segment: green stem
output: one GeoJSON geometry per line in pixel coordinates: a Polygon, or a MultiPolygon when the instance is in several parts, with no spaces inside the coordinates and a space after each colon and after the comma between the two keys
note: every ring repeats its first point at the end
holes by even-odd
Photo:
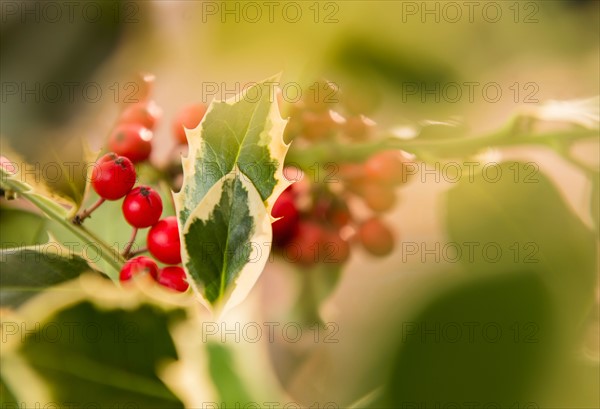
{"type": "Polygon", "coordinates": [[[67,218],[54,211],[50,208],[42,201],[40,201],[36,195],[31,195],[27,193],[21,193],[25,198],[45,213],[46,213],[48,217],[58,222],[79,238],[86,244],[94,245],[99,247],[101,251],[101,256],[114,270],[114,274],[106,274],[112,279],[116,281],[118,280],[118,274],[125,259],[116,250],[112,248],[103,240],[98,237],[93,233],[83,226],[79,226],[74,224],[67,218]]]}
{"type": "Polygon", "coordinates": [[[63,207],[49,199],[32,192],[32,187],[13,178],[1,168],[0,170],[0,181],[3,188],[15,191],[46,214],[51,219],[59,223],[69,231],[79,238],[83,243],[96,246],[100,249],[102,259],[111,267],[113,271],[105,272],[112,280],[118,281],[118,275],[121,267],[125,260],[117,251],[110,247],[107,243],[85,228],[85,227],[73,224],[68,217],[67,212],[63,207]]]}
{"type": "Polygon", "coordinates": [[[290,149],[285,163],[298,166],[305,171],[316,163],[326,163],[334,158],[336,162],[362,162],[374,153],[385,150],[401,149],[414,154],[420,159],[429,162],[435,161],[442,158],[463,157],[477,152],[483,149],[491,147],[525,145],[541,145],[555,148],[557,144],[565,145],[577,140],[598,137],[598,130],[583,129],[545,133],[537,135],[522,135],[516,134],[513,120],[508,125],[496,132],[476,137],[468,137],[437,139],[423,139],[417,138],[406,140],[390,136],[381,140],[357,144],[341,144],[337,142],[325,142],[302,149],[290,149]]]}

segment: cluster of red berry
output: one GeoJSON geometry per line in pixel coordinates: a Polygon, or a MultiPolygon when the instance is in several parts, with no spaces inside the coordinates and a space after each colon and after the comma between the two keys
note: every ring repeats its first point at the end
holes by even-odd
{"type": "Polygon", "coordinates": [[[157,260],[170,266],[159,269],[157,263],[148,257],[140,256],[132,258],[126,262],[120,273],[120,280],[124,282],[129,280],[135,275],[142,273],[147,273],[163,286],[179,291],[187,291],[188,285],[185,279],[185,271],[179,266],[174,266],[181,262],[179,233],[176,219],[173,215],[160,220],[163,209],[163,204],[160,196],[151,186],[134,186],[136,179],[136,172],[132,161],[126,157],[112,152],[100,157],[93,169],[91,179],[92,187],[100,197],[99,201],[90,208],[77,215],[74,221],[79,224],[106,200],[114,201],[124,198],[122,205],[122,212],[127,223],[133,227],[133,234],[122,255],[128,258],[138,230],[150,227],[147,236],[147,249],[157,260]]]}
{"type": "MultiPolygon", "coordinates": [[[[408,181],[405,167],[409,157],[401,151],[383,151],[374,154],[365,161],[320,164],[329,170],[328,178],[318,178],[318,172],[310,176],[290,166],[285,169],[286,178],[298,181],[282,194],[274,205],[272,216],[282,218],[273,223],[274,242],[285,258],[306,265],[321,263],[343,263],[348,259],[352,242],[357,241],[373,256],[386,256],[393,250],[395,238],[393,233],[380,216],[393,208],[396,202],[396,188],[408,181]],[[352,211],[349,205],[355,199],[359,199],[369,208],[370,212],[352,211]]],[[[289,107],[289,121],[286,131],[286,140],[294,140],[293,149],[301,149],[306,146],[335,141],[340,144],[356,141],[365,141],[375,138],[376,123],[364,115],[356,113],[354,104],[341,98],[335,85],[326,81],[318,81],[306,90],[300,100],[289,107]]],[[[280,96],[280,106],[284,105],[280,96]]]]}
{"type": "MultiPolygon", "coordinates": [[[[153,81],[153,76],[145,76],[142,80],[143,99],[123,110],[108,140],[108,148],[112,151],[100,158],[93,169],[91,180],[92,186],[100,198],[97,203],[75,217],[74,222],[79,224],[106,200],[114,201],[123,198],[122,210],[124,218],[133,228],[132,237],[126,246],[123,255],[128,259],[120,273],[120,280],[124,282],[141,273],[148,274],[163,286],[182,292],[187,290],[190,285],[186,282],[184,269],[176,264],[181,264],[180,243],[177,220],[175,216],[166,217],[159,221],[163,209],[162,198],[151,186],[139,186],[134,188],[136,177],[134,164],[148,160],[152,150],[152,142],[153,132],[161,116],[162,112],[156,103],[149,99],[153,81]],[[142,256],[133,257],[132,248],[138,229],[148,228],[147,241],[147,249],[159,262],[169,265],[160,269],[155,261],[148,257],[142,256]]],[[[208,109],[204,104],[185,106],[173,120],[172,128],[173,136],[178,144],[187,144],[184,127],[192,129],[197,126],[208,109]]]]}
{"type": "MultiPolygon", "coordinates": [[[[134,163],[142,162],[148,159],[152,151],[152,140],[154,130],[162,115],[162,110],[154,101],[149,99],[153,83],[154,77],[145,75],[142,80],[142,98],[136,103],[124,109],[118,120],[117,125],[109,137],[108,144],[109,150],[129,159],[134,163]]],[[[207,110],[207,106],[201,103],[185,106],[179,111],[172,122],[172,135],[177,144],[187,144],[186,136],[184,128],[193,129],[200,123],[207,110]]]]}

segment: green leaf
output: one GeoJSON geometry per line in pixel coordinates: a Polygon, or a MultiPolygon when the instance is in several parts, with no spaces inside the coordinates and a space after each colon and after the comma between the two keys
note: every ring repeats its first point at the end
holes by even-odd
{"type": "MultiPolygon", "coordinates": [[[[164,384],[157,375],[157,368],[163,361],[177,359],[175,347],[169,332],[169,323],[181,315],[176,311],[165,311],[151,305],[141,304],[133,308],[101,308],[89,301],[83,300],[58,311],[36,324],[27,322],[21,325],[34,330],[26,337],[22,337],[17,353],[25,358],[29,364],[49,385],[52,399],[57,405],[62,406],[69,402],[82,402],[99,407],[121,407],[128,405],[139,408],[182,408],[181,402],[164,384]]],[[[2,368],[8,371],[12,368],[2,368]]]]}
{"type": "Polygon", "coordinates": [[[13,146],[9,146],[7,141],[3,141],[2,151],[9,160],[16,164],[17,176],[21,181],[33,187],[37,193],[69,207],[72,215],[76,213],[83,201],[88,179],[92,168],[86,165],[94,161],[95,155],[87,149],[82,138],[76,137],[62,140],[57,142],[57,138],[39,138],[40,143],[35,145],[18,144],[18,150],[14,150],[13,146]]]}
{"type": "Polygon", "coordinates": [[[592,180],[592,186],[590,206],[590,210],[596,231],[597,233],[600,232],[600,177],[596,174],[592,180]]]}
{"type": "Polygon", "coordinates": [[[556,345],[556,329],[551,307],[551,298],[539,276],[526,272],[487,275],[481,274],[478,279],[444,291],[436,297],[411,319],[403,321],[398,328],[398,349],[383,399],[372,407],[414,408],[425,408],[442,407],[452,402],[493,402],[496,407],[509,408],[519,401],[519,408],[527,405],[538,380],[544,372],[544,362],[551,358],[556,345]]]}
{"type": "Polygon", "coordinates": [[[75,278],[84,272],[90,271],[90,267],[85,260],[80,257],[68,254],[68,249],[62,248],[56,243],[46,243],[45,245],[28,248],[20,248],[0,250],[0,280],[1,284],[0,293],[0,306],[17,307],[39,293],[53,286],[75,278]]]}
{"type": "MultiPolygon", "coordinates": [[[[71,221],[70,215],[66,208],[40,193],[32,186],[20,180],[19,175],[11,175],[2,168],[0,168],[0,187],[6,190],[11,190],[26,199],[42,211],[54,224],[50,223],[48,229],[52,231],[56,230],[57,235],[63,235],[71,241],[74,239],[84,247],[88,246],[96,249],[96,260],[90,260],[94,262],[101,260],[104,272],[115,281],[118,281],[118,274],[123,263],[124,259],[112,248],[103,240],[96,236],[84,226],[76,226],[71,221]]],[[[68,244],[65,239],[63,243],[68,244]]],[[[74,251],[80,251],[78,248],[74,251]]]]}
{"type": "Polygon", "coordinates": [[[283,177],[283,163],[288,147],[283,140],[283,131],[287,121],[281,119],[275,100],[274,77],[250,87],[240,94],[228,100],[211,103],[205,116],[196,129],[186,130],[189,146],[189,155],[182,159],[184,176],[183,184],[180,192],[175,195],[176,206],[181,227],[185,225],[188,218],[211,188],[228,173],[238,169],[251,181],[270,211],[277,197],[290,183],[283,177]]]}
{"type": "Polygon", "coordinates": [[[0,248],[23,247],[48,242],[47,225],[47,220],[41,216],[31,212],[18,209],[6,208],[0,206],[0,226],[2,226],[2,236],[0,244],[0,248]]]}
{"type": "Polygon", "coordinates": [[[207,306],[215,306],[219,304],[218,309],[230,308],[244,299],[258,278],[268,258],[272,234],[270,219],[258,193],[251,182],[235,173],[227,175],[211,188],[189,218],[182,231],[183,263],[192,281],[193,286],[207,306]]]}
{"type": "Polygon", "coordinates": [[[0,405],[3,407],[7,407],[10,405],[17,405],[17,398],[13,396],[13,395],[10,390],[5,384],[4,380],[0,377],[0,405]]]}
{"type": "Polygon", "coordinates": [[[3,189],[13,191],[25,197],[43,211],[50,217],[54,216],[66,219],[68,214],[67,209],[41,193],[32,186],[22,180],[19,174],[11,175],[2,168],[0,168],[0,185],[3,189]]]}
{"type": "Polygon", "coordinates": [[[222,312],[242,301],[258,278],[267,260],[272,236],[270,212],[276,199],[291,183],[283,177],[283,164],[288,147],[283,140],[283,130],[287,122],[281,118],[275,99],[274,84],[277,78],[271,78],[255,85],[229,100],[211,103],[206,115],[195,130],[186,130],[189,144],[189,155],[182,160],[184,177],[181,191],[175,194],[175,206],[181,233],[183,263],[193,287],[204,304],[222,312]]]}
{"type": "Polygon", "coordinates": [[[222,343],[210,342],[206,344],[209,363],[208,369],[219,396],[218,402],[224,403],[227,408],[231,407],[248,405],[255,401],[250,394],[239,375],[234,361],[232,352],[222,343]]]}
{"type": "Polygon", "coordinates": [[[526,164],[518,162],[497,165],[499,179],[490,171],[487,176],[479,173],[471,180],[465,178],[447,193],[447,226],[451,240],[464,250],[460,260],[467,270],[476,274],[504,273],[514,271],[532,271],[538,274],[550,290],[565,320],[576,326],[592,305],[597,277],[596,270],[597,242],[595,236],[569,208],[550,180],[540,172],[531,177],[526,164]],[[473,248],[469,255],[467,244],[473,248]]]}

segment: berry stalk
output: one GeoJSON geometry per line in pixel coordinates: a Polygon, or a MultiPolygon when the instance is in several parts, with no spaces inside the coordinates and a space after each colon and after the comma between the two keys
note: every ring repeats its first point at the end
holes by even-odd
{"type": "Polygon", "coordinates": [[[131,251],[131,249],[135,241],[137,235],[138,229],[137,227],[133,227],[132,234],[122,254],[124,258],[128,259],[132,256],[131,251]]]}
{"type": "Polygon", "coordinates": [[[91,214],[104,203],[106,199],[105,199],[101,197],[101,198],[89,208],[76,215],[73,220],[73,223],[77,225],[81,225],[86,218],[90,217],[91,214]]]}

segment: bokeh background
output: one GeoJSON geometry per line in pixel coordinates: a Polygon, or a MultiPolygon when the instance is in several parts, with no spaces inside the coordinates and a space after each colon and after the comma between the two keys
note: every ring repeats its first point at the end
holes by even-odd
{"type": "MultiPolygon", "coordinates": [[[[200,407],[203,402],[269,401],[331,404],[335,407],[437,407],[600,408],[598,352],[598,233],[590,201],[595,193],[590,179],[551,148],[531,146],[493,150],[492,158],[536,162],[545,182],[516,191],[498,185],[489,204],[475,191],[464,191],[449,197],[450,183],[415,180],[403,187],[398,205],[384,217],[397,237],[395,251],[387,258],[374,258],[357,248],[334,280],[317,276],[335,273],[327,270],[309,273],[324,289],[315,306],[323,322],[336,324],[335,343],[271,341],[206,343],[176,341],[180,360],[178,370],[161,377],[178,398],[166,393],[146,401],[114,385],[97,388],[102,376],[56,378],[44,364],[30,370],[11,354],[1,366],[10,384],[34,382],[60,402],[74,396],[85,402],[100,402],[116,388],[124,400],[145,407],[177,405],[200,407]],[[431,246],[456,239],[456,224],[474,224],[457,235],[465,240],[484,240],[507,224],[522,226],[523,237],[512,236],[510,228],[499,235],[506,241],[539,238],[545,266],[527,271],[506,271],[524,266],[464,266],[444,261],[405,256],[403,241],[431,246]],[[446,323],[497,323],[505,332],[501,341],[450,342],[407,332],[446,323]],[[498,212],[483,209],[498,203],[498,212]],[[519,342],[531,335],[532,342],[519,342]]],[[[599,1],[549,1],[504,2],[447,2],[369,1],[273,2],[272,22],[265,2],[148,1],[72,3],[73,10],[58,1],[53,8],[44,2],[2,2],[0,52],[2,149],[16,151],[31,162],[48,160],[49,151],[81,155],[69,142],[84,137],[96,150],[102,146],[125,102],[129,84],[139,71],[157,75],[152,97],[163,108],[163,119],[156,128],[152,161],[164,164],[176,148],[169,121],[183,105],[229,96],[242,85],[281,73],[281,81],[305,85],[325,77],[357,99],[361,111],[386,129],[415,125],[425,120],[458,121],[464,134],[477,135],[497,130],[517,112],[528,112],[545,101],[594,98],[600,92],[599,1]],[[504,94],[496,101],[487,100],[477,87],[472,101],[464,96],[455,101],[407,92],[407,84],[419,84],[422,90],[448,83],[497,83],[504,94]],[[58,84],[64,94],[56,98],[43,94],[50,84],[58,84]],[[81,96],[81,85],[92,83],[99,97],[81,96]],[[76,83],[73,99],[64,91],[66,83],[76,83]],[[210,84],[219,86],[215,96],[206,92],[210,84]]],[[[270,262],[248,301],[238,308],[228,322],[295,322],[305,272],[297,265],[276,259],[270,262]]],[[[99,313],[90,304],[108,302],[113,308],[130,309],[96,294],[94,301],[57,316],[46,311],[44,319],[118,320],[99,313]]],[[[598,169],[598,138],[574,146],[573,153],[592,168],[598,169]]],[[[1,225],[4,242],[35,227],[14,226],[6,209],[14,204],[2,203],[1,225]]],[[[52,346],[37,341],[26,355],[33,363],[54,352],[52,346]]],[[[167,314],[154,312],[155,331],[166,329],[167,314]]],[[[180,329],[178,339],[202,338],[192,327],[180,329]]],[[[151,320],[141,308],[122,321],[151,320]]],[[[158,348],[159,340],[150,349],[174,358],[173,347],[158,348]]],[[[39,311],[40,301],[23,315],[39,311]]],[[[62,359],[77,359],[62,349],[62,359]]],[[[128,383],[127,373],[120,373],[120,381],[128,383]]],[[[209,320],[200,314],[187,320],[209,320]]]]}

